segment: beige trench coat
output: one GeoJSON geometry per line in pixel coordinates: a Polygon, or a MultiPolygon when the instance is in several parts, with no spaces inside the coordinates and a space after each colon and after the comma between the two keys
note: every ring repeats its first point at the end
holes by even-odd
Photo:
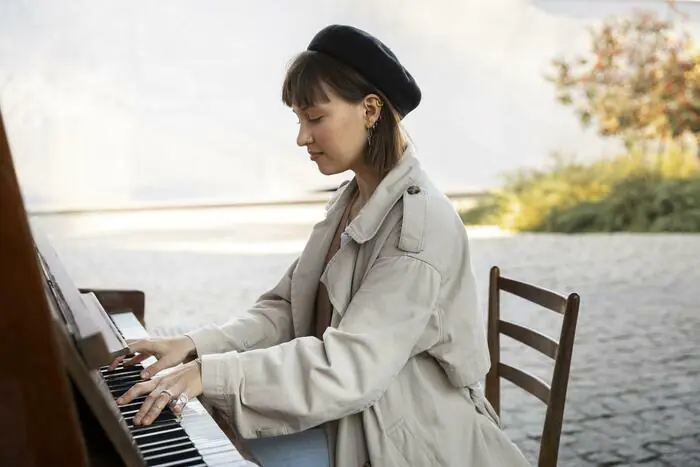
{"type": "Polygon", "coordinates": [[[356,185],[354,180],[340,188],[329,204],[326,218],[316,225],[304,250],[275,287],[263,295],[248,312],[219,327],[211,326],[188,333],[202,358],[203,394],[208,402],[226,413],[244,439],[289,434],[327,424],[335,467],[452,466],[456,467],[515,466],[528,465],[518,449],[502,432],[478,385],[490,366],[482,313],[478,306],[466,232],[450,201],[431,184],[409,146],[399,164],[386,176],[364,207],[341,235],[341,247],[324,270],[323,263],[342,213],[356,185]],[[331,324],[321,340],[311,336],[315,299],[319,280],[326,285],[334,309],[331,324]]]}

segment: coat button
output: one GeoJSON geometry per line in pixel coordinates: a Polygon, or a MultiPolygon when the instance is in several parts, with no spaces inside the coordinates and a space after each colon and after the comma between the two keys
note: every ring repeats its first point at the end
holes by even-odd
{"type": "Polygon", "coordinates": [[[421,190],[419,186],[413,185],[412,185],[407,188],[407,192],[412,195],[415,194],[420,193],[421,190]]]}

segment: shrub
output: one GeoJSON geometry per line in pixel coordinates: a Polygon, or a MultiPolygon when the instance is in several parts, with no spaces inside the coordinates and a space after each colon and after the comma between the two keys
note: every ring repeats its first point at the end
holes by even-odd
{"type": "Polygon", "coordinates": [[[555,208],[535,230],[543,231],[569,233],[580,232],[700,232],[700,177],[689,179],[664,179],[658,176],[638,175],[622,181],[615,185],[609,194],[598,201],[584,202],[568,208],[555,208]]]}
{"type": "Polygon", "coordinates": [[[506,176],[504,187],[479,200],[474,208],[461,212],[463,221],[468,224],[495,224],[509,230],[575,232],[634,230],[657,230],[688,231],[695,221],[678,219],[686,214],[692,217],[700,195],[698,188],[698,159],[689,152],[672,147],[663,155],[650,155],[638,150],[622,156],[583,163],[558,156],[550,167],[544,170],[522,170],[506,176]]]}

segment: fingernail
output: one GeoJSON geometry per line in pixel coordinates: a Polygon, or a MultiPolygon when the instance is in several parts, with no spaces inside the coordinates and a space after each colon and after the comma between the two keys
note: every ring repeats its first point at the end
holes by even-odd
{"type": "Polygon", "coordinates": [[[123,399],[121,398],[119,398],[116,400],[117,404],[121,404],[123,403],[123,399]]]}
{"type": "Polygon", "coordinates": [[[141,374],[141,378],[144,379],[148,379],[150,376],[148,372],[144,371],[141,374]]]}

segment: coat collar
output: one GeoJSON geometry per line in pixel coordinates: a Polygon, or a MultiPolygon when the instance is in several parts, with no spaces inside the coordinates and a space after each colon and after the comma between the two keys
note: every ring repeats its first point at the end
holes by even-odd
{"type": "MultiPolygon", "coordinates": [[[[383,178],[368,201],[349,225],[345,232],[356,242],[361,244],[373,238],[379,230],[383,222],[397,201],[401,198],[408,187],[415,183],[420,171],[420,165],[415,153],[413,146],[409,143],[397,165],[383,178]]],[[[328,210],[328,218],[335,218],[338,212],[344,210],[357,186],[356,180],[354,177],[344,188],[337,200],[328,210]]]]}
{"type": "MultiPolygon", "coordinates": [[[[327,214],[325,218],[314,226],[308,241],[302,253],[292,278],[291,289],[291,297],[293,321],[295,336],[307,335],[313,314],[307,311],[314,308],[317,286],[325,265],[324,260],[329,249],[338,224],[345,208],[357,186],[353,179],[338,190],[333,198],[329,201],[327,214]],[[308,284],[316,284],[310,288],[308,284]]],[[[420,172],[419,164],[414,154],[413,148],[408,146],[397,166],[386,175],[368,201],[346,229],[346,233],[357,243],[363,243],[371,239],[379,230],[385,218],[409,186],[414,183],[420,172]]]]}

